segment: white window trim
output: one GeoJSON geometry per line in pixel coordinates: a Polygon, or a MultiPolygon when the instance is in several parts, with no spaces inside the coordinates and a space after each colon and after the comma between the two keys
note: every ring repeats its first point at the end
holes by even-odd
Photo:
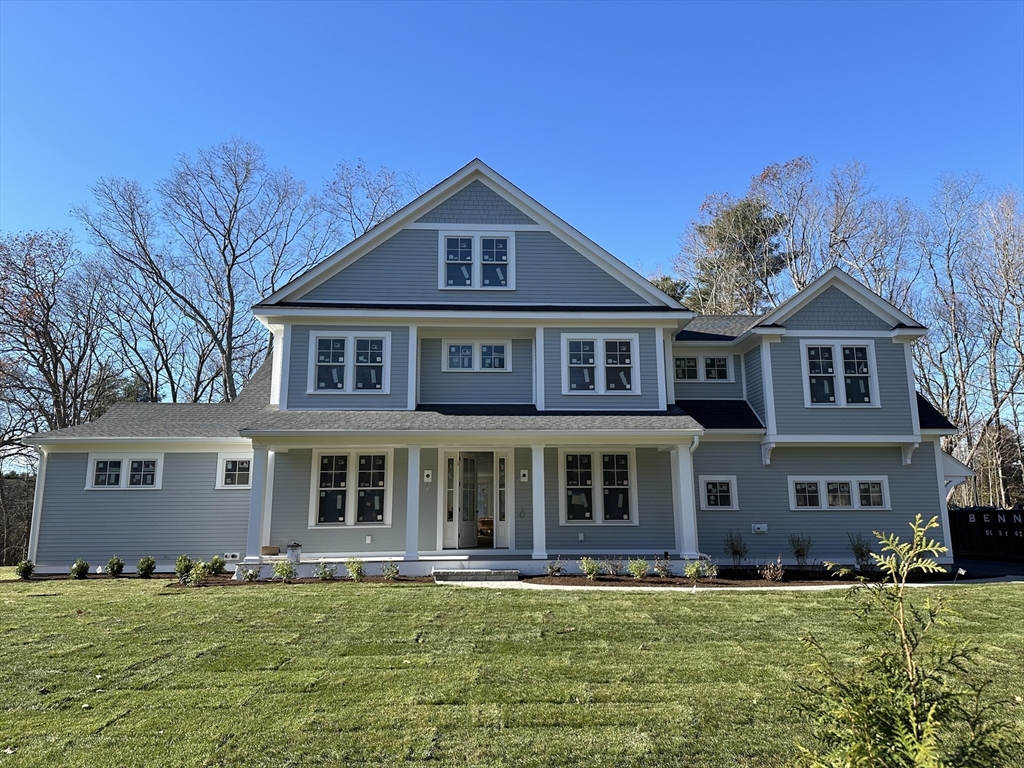
{"type": "Polygon", "coordinates": [[[806,511],[891,511],[888,481],[887,476],[841,476],[821,475],[819,476],[788,476],[787,481],[790,507],[791,511],[801,512],[806,511]],[[849,482],[851,489],[851,498],[852,506],[848,507],[834,506],[828,506],[827,487],[828,482],[849,482]],[[859,482],[874,482],[881,483],[882,488],[883,506],[860,506],[859,482]],[[795,487],[797,482],[818,482],[819,506],[797,506],[795,487]]]}
{"type": "Polygon", "coordinates": [[[735,383],[735,368],[732,353],[714,354],[682,354],[674,353],[672,361],[673,378],[675,382],[691,384],[700,383],[735,383]],[[727,364],[727,379],[705,379],[705,358],[725,357],[727,364]],[[682,358],[697,358],[698,379],[684,379],[675,377],[676,369],[675,361],[682,358]]]}
{"type": "Polygon", "coordinates": [[[490,373],[501,373],[512,372],[512,339],[477,340],[442,339],[441,362],[441,368],[442,372],[461,373],[475,372],[490,373]],[[448,345],[473,345],[473,367],[469,369],[463,368],[449,368],[448,345]],[[504,369],[482,368],[481,345],[504,345],[506,350],[505,359],[506,365],[504,369]]]}
{"type": "Polygon", "coordinates": [[[86,471],[85,490],[106,491],[126,490],[135,491],[161,490],[164,459],[164,454],[147,452],[135,453],[125,453],[89,453],[86,471]],[[95,463],[102,460],[121,460],[120,482],[118,486],[94,486],[95,463]],[[130,462],[132,460],[152,461],[156,462],[154,481],[153,486],[129,486],[130,462]]]}
{"type": "Polygon", "coordinates": [[[459,291],[508,291],[515,290],[515,231],[469,231],[457,230],[439,231],[438,256],[438,290],[459,291]],[[470,286],[447,286],[446,281],[446,237],[472,238],[472,277],[470,286]],[[482,281],[482,242],[483,238],[503,238],[508,240],[508,277],[506,286],[483,286],[482,281]]]}
{"type": "Polygon", "coordinates": [[[353,448],[349,447],[342,449],[329,449],[313,450],[312,455],[310,487],[310,502],[308,518],[308,529],[353,529],[357,530],[381,528],[391,528],[392,522],[394,475],[394,450],[390,448],[372,447],[353,448]],[[346,506],[344,523],[321,523],[317,522],[319,491],[319,474],[320,458],[325,455],[348,455],[348,470],[346,506]],[[380,523],[356,523],[356,500],[358,496],[358,457],[360,455],[378,455],[382,454],[386,456],[384,509],[384,521],[380,523]]]}
{"type": "Polygon", "coordinates": [[[309,340],[309,351],[307,377],[307,395],[340,395],[377,396],[390,394],[390,384],[392,336],[390,331],[375,330],[371,328],[355,331],[348,329],[318,329],[310,331],[309,340]],[[378,390],[358,390],[354,389],[355,379],[355,342],[356,338],[384,338],[383,374],[382,388],[378,390]],[[322,338],[345,339],[345,380],[343,389],[316,389],[316,367],[317,341],[322,338]]]}
{"type": "Polygon", "coordinates": [[[874,340],[857,338],[821,338],[801,338],[800,343],[801,373],[805,408],[881,408],[874,340]],[[835,366],[835,381],[836,403],[811,403],[807,350],[809,346],[823,347],[828,346],[832,347],[835,366]],[[872,395],[872,403],[863,404],[846,402],[845,374],[843,369],[842,346],[866,346],[868,351],[869,373],[869,383],[872,395]]]}
{"type": "Polygon", "coordinates": [[[561,377],[562,395],[581,396],[641,396],[641,375],[639,347],[639,334],[603,333],[588,334],[584,333],[562,333],[561,338],[561,377]],[[570,341],[595,341],[595,376],[597,385],[594,391],[571,390],[569,384],[569,364],[568,345],[570,341]],[[631,341],[631,390],[606,390],[604,343],[608,341],[631,341]]]}
{"type": "Polygon", "coordinates": [[[252,461],[253,457],[252,451],[246,452],[219,452],[217,456],[217,472],[215,484],[215,490],[251,490],[252,466],[250,463],[250,480],[249,484],[243,485],[228,485],[224,484],[225,463],[230,460],[248,460],[252,461]]]}
{"type": "Polygon", "coordinates": [[[715,511],[723,510],[730,511],[739,511],[737,483],[737,476],[717,475],[701,475],[698,477],[700,510],[715,511]],[[706,486],[705,482],[728,482],[730,485],[730,495],[732,502],[731,506],[712,506],[707,504],[706,486]]]}
{"type": "Polygon", "coordinates": [[[637,483],[637,469],[635,449],[605,446],[591,449],[559,449],[559,525],[569,527],[589,527],[605,525],[618,527],[639,525],[639,517],[637,483]],[[629,458],[629,479],[630,521],[604,521],[603,495],[603,481],[600,457],[604,454],[626,454],[629,458]],[[591,521],[567,519],[567,509],[566,458],[568,454],[589,454],[592,458],[594,481],[594,517],[591,521]]]}

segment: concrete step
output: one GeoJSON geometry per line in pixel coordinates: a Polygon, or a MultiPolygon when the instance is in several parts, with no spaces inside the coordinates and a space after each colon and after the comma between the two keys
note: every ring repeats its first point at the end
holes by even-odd
{"type": "Polygon", "coordinates": [[[506,569],[467,569],[445,570],[434,569],[432,573],[436,583],[456,582],[503,581],[518,581],[520,574],[518,570],[506,569]]]}

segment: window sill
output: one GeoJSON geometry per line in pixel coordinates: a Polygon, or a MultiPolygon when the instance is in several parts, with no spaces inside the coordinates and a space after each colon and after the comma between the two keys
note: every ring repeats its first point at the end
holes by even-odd
{"type": "Polygon", "coordinates": [[[809,404],[805,404],[805,408],[812,409],[862,409],[881,408],[880,404],[847,404],[815,403],[811,403],[809,404]]]}
{"type": "Polygon", "coordinates": [[[641,392],[632,390],[628,391],[607,391],[605,392],[593,391],[570,390],[561,392],[563,396],[638,396],[642,394],[641,392]]]}
{"type": "Polygon", "coordinates": [[[367,523],[349,525],[345,524],[335,524],[325,523],[321,524],[308,525],[306,530],[334,529],[332,530],[355,530],[378,529],[388,529],[393,526],[390,524],[365,524],[367,523]]]}
{"type": "Polygon", "coordinates": [[[879,511],[883,512],[892,511],[891,506],[884,507],[878,506],[873,507],[790,507],[790,511],[795,512],[829,512],[833,513],[852,512],[858,512],[856,513],[879,511]]]}
{"type": "Polygon", "coordinates": [[[559,523],[560,527],[602,527],[606,526],[621,527],[626,527],[631,526],[635,527],[639,525],[639,520],[635,521],[605,521],[601,522],[593,521],[565,521],[559,523]]]}
{"type": "Polygon", "coordinates": [[[123,487],[119,486],[88,486],[83,490],[90,491],[112,492],[115,491],[144,491],[161,490],[160,486],[127,486],[123,487]]]}
{"type": "Polygon", "coordinates": [[[735,379],[715,379],[711,380],[705,379],[674,379],[675,383],[704,384],[713,384],[736,383],[735,379]]]}
{"type": "Polygon", "coordinates": [[[306,390],[306,395],[328,396],[335,395],[386,395],[390,394],[389,388],[379,390],[306,390]]]}
{"type": "Polygon", "coordinates": [[[215,490],[251,490],[251,485],[219,485],[215,486],[215,490]]]}
{"type": "Polygon", "coordinates": [[[474,286],[440,286],[438,290],[447,291],[513,291],[516,289],[512,286],[482,286],[478,287],[474,286]]]}

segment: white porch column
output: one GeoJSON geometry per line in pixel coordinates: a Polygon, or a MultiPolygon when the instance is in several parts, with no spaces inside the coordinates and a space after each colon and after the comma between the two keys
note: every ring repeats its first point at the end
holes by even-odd
{"type": "Polygon", "coordinates": [[[547,559],[546,546],[545,485],[544,458],[544,445],[535,445],[531,447],[532,455],[533,497],[532,501],[533,513],[533,559],[547,559]]]}
{"type": "Polygon", "coordinates": [[[420,483],[421,447],[417,445],[409,445],[408,450],[408,470],[407,487],[405,560],[418,560],[418,548],[420,483]]]}
{"type": "Polygon", "coordinates": [[[245,562],[252,564],[260,562],[261,553],[261,530],[266,492],[267,469],[269,448],[265,445],[254,444],[251,477],[251,487],[245,562]]]}
{"type": "Polygon", "coordinates": [[[33,508],[30,526],[27,558],[34,563],[37,561],[38,546],[40,530],[42,508],[48,456],[47,450],[42,446],[36,446],[40,459],[36,479],[33,508]]]}
{"type": "Polygon", "coordinates": [[[689,444],[681,444],[671,450],[671,472],[674,508],[674,519],[676,534],[676,546],[681,556],[693,558],[698,556],[698,547],[692,459],[689,444]]]}

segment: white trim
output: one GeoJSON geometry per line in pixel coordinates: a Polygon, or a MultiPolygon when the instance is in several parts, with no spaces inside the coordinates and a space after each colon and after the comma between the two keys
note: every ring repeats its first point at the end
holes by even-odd
{"type": "Polygon", "coordinates": [[[770,339],[762,337],[760,354],[761,360],[761,377],[762,381],[766,428],[768,435],[775,435],[777,431],[774,392],[774,388],[770,344],[770,339]]]}
{"type": "Polygon", "coordinates": [[[823,475],[787,475],[790,511],[800,512],[807,511],[891,511],[888,477],[884,475],[843,476],[823,475]],[[796,506],[795,484],[799,482],[813,482],[818,484],[819,506],[796,506]],[[881,483],[883,502],[882,506],[861,506],[860,501],[858,483],[864,482],[881,483]],[[850,483],[851,507],[828,505],[827,483],[850,483]]]}
{"type": "Polygon", "coordinates": [[[406,528],[405,533],[405,560],[414,560],[418,558],[418,547],[420,504],[420,489],[421,447],[417,445],[409,445],[407,449],[408,453],[407,470],[406,528]]]}
{"type": "Polygon", "coordinates": [[[115,491],[119,490],[140,491],[152,491],[161,489],[164,460],[163,452],[89,452],[84,489],[88,491],[115,491]],[[115,486],[104,485],[100,486],[94,485],[95,473],[95,465],[96,461],[121,461],[121,466],[119,470],[119,484],[115,486]],[[130,461],[155,461],[153,485],[129,485],[130,461]]]}
{"type": "Polygon", "coordinates": [[[451,338],[441,338],[441,371],[445,373],[463,373],[467,372],[490,373],[499,373],[512,372],[512,338],[479,340],[451,338]],[[472,346],[472,368],[449,368],[448,345],[472,346]],[[481,346],[503,345],[506,349],[504,368],[483,368],[481,346]]]}
{"type": "Polygon", "coordinates": [[[739,354],[740,362],[740,372],[742,387],[742,399],[747,402],[747,379],[745,365],[745,354],[739,354]]]}
{"type": "Polygon", "coordinates": [[[582,396],[607,395],[612,396],[637,396],[642,394],[641,389],[640,346],[638,333],[561,333],[561,395],[582,396]],[[595,345],[595,389],[591,391],[571,390],[569,382],[569,364],[568,345],[570,341],[593,341],[595,345]],[[606,385],[604,344],[610,341],[629,341],[631,345],[630,357],[631,377],[630,390],[607,390],[606,385]]]}
{"type": "Polygon", "coordinates": [[[307,526],[308,530],[341,529],[390,528],[392,523],[394,476],[394,449],[390,447],[372,446],[355,446],[347,445],[343,447],[313,449],[312,456],[310,478],[310,493],[307,526]],[[321,523],[317,522],[319,491],[319,470],[320,458],[325,455],[337,456],[344,455],[348,457],[346,481],[346,505],[343,523],[321,523]],[[379,523],[357,523],[358,471],[358,459],[359,455],[386,455],[384,489],[384,498],[383,521],[379,523]]]}
{"type": "Polygon", "coordinates": [[[739,509],[737,478],[735,475],[701,475],[698,477],[699,489],[699,495],[700,509],[703,511],[717,511],[721,510],[732,511],[738,511],[739,509]],[[730,506],[715,506],[707,505],[706,482],[725,482],[729,483],[729,490],[732,503],[730,506]]]}
{"type": "Polygon", "coordinates": [[[418,325],[411,324],[408,331],[408,364],[407,387],[407,410],[415,411],[419,395],[419,350],[418,325]]]}
{"type": "Polygon", "coordinates": [[[190,453],[201,452],[206,453],[222,449],[227,450],[243,450],[251,447],[251,441],[247,438],[236,438],[220,437],[206,438],[194,436],[181,438],[161,437],[128,437],[122,438],[89,436],[91,437],[67,437],[41,438],[33,440],[22,440],[27,445],[40,447],[45,445],[49,453],[80,453],[92,450],[99,452],[109,452],[113,448],[122,453],[129,452],[149,452],[159,445],[161,453],[190,453]]]}
{"type": "Polygon", "coordinates": [[[454,226],[458,232],[477,233],[502,233],[498,236],[504,236],[508,233],[514,233],[518,231],[536,232],[547,231],[544,226],[536,224],[471,224],[461,223],[456,225],[434,222],[413,222],[403,225],[402,230],[437,230],[454,226]]]}
{"type": "MultiPolygon", "coordinates": [[[[666,379],[666,370],[665,343],[657,344],[657,340],[655,341],[658,382],[664,382],[666,379]]],[[[660,386],[658,390],[659,409],[666,410],[669,401],[666,387],[660,386]]]]}
{"type": "Polygon", "coordinates": [[[390,395],[392,332],[373,329],[362,330],[350,329],[314,329],[309,332],[309,354],[307,362],[307,389],[305,394],[320,396],[340,395],[377,396],[390,395]],[[316,389],[317,343],[319,339],[341,339],[345,340],[344,375],[343,387],[336,389],[316,389]],[[356,342],[367,339],[382,339],[384,343],[381,389],[355,389],[356,342]]]}
{"type": "MultiPolygon", "coordinates": [[[[535,307],[536,303],[525,302],[517,303],[502,301],[503,310],[482,310],[472,304],[461,305],[458,310],[445,309],[395,308],[403,302],[386,302],[392,306],[379,308],[367,307],[343,307],[344,315],[334,319],[324,316],[324,312],[334,312],[340,310],[329,302],[310,302],[299,307],[259,306],[254,310],[254,315],[263,322],[313,318],[319,323],[351,324],[355,318],[383,325],[394,325],[396,321],[413,319],[421,321],[432,320],[431,325],[448,325],[465,328],[468,320],[477,320],[489,323],[504,321],[520,321],[541,322],[548,326],[575,325],[586,322],[606,326],[611,322],[627,321],[632,325],[641,324],[645,326],[664,327],[669,323],[673,327],[693,314],[682,311],[622,311],[568,310],[560,312],[516,309],[521,306],[535,307]]],[[[602,306],[611,308],[636,306],[609,303],[602,306]]],[[[783,335],[774,328],[774,335],[783,335]]],[[[404,302],[417,306],[418,302],[404,302]]]]}
{"type": "Polygon", "coordinates": [[[695,502],[695,492],[693,484],[693,466],[692,455],[696,438],[689,444],[678,444],[670,451],[674,510],[674,522],[676,530],[676,542],[678,551],[681,556],[694,558],[699,556],[699,546],[695,502]]]}
{"type": "Polygon", "coordinates": [[[545,446],[541,444],[531,445],[532,499],[532,529],[533,546],[532,559],[547,559],[546,544],[545,477],[544,458],[545,446]]]}
{"type": "Polygon", "coordinates": [[[260,535],[261,546],[270,546],[274,486],[276,467],[276,451],[268,449],[266,479],[264,487],[265,491],[261,524],[261,537],[260,535]]]}
{"type": "Polygon", "coordinates": [[[543,327],[538,326],[535,333],[535,354],[534,359],[535,381],[535,404],[538,411],[545,411],[546,392],[545,363],[545,333],[543,327]]]}
{"type": "Polygon", "coordinates": [[[266,497],[267,475],[269,451],[267,445],[253,445],[253,454],[250,499],[248,515],[245,562],[252,564],[261,562],[262,524],[266,497]]]}
{"type": "Polygon", "coordinates": [[[710,354],[702,352],[701,354],[690,354],[686,353],[680,354],[673,352],[673,382],[686,384],[699,383],[707,383],[711,384],[736,383],[735,367],[733,358],[736,353],[732,352],[717,354],[710,354]],[[725,358],[727,362],[727,379],[706,379],[706,360],[710,358],[725,358]],[[676,378],[676,359],[695,358],[697,362],[698,379],[686,379],[676,378]]]}
{"type": "Polygon", "coordinates": [[[226,452],[218,452],[217,457],[217,467],[215,481],[215,490],[234,490],[238,489],[247,490],[251,490],[253,451],[226,452]],[[250,480],[249,484],[243,485],[226,485],[224,482],[225,462],[229,460],[250,460],[250,470],[249,472],[250,480]]]}
{"type": "Polygon", "coordinates": [[[945,476],[942,457],[944,453],[941,448],[939,440],[933,441],[936,467],[939,511],[940,522],[943,533],[944,543],[948,550],[947,555],[952,558],[954,556],[946,497],[947,495],[945,481],[945,476]]]}
{"type": "Polygon", "coordinates": [[[279,405],[281,400],[282,388],[283,332],[285,327],[281,325],[271,325],[270,329],[272,336],[272,342],[273,346],[271,358],[272,360],[272,377],[270,401],[270,405],[279,405]]]}
{"type": "Polygon", "coordinates": [[[635,448],[609,445],[580,449],[558,448],[559,525],[565,527],[622,526],[639,526],[639,518],[637,470],[635,448]],[[579,455],[590,455],[592,463],[592,480],[593,518],[589,520],[567,520],[566,499],[567,495],[566,472],[566,454],[579,455]],[[629,464],[628,492],[630,508],[630,519],[626,521],[604,519],[604,494],[602,457],[609,454],[624,454],[628,456],[629,464]]]}
{"type": "Polygon", "coordinates": [[[292,335],[292,328],[290,323],[283,324],[282,345],[281,376],[281,396],[278,404],[279,410],[284,411],[288,410],[288,396],[290,392],[290,366],[292,335]]]}
{"type": "Polygon", "coordinates": [[[908,341],[903,342],[905,356],[907,375],[907,385],[909,393],[910,409],[913,433],[920,436],[921,431],[917,401],[916,383],[913,369],[912,350],[912,342],[908,341]]]}
{"type": "Polygon", "coordinates": [[[804,407],[810,409],[861,408],[880,408],[881,404],[877,366],[874,343],[872,339],[850,337],[841,340],[824,338],[818,339],[800,339],[800,356],[804,407]],[[869,368],[869,382],[871,402],[865,404],[846,402],[845,373],[843,369],[844,359],[842,353],[843,347],[863,346],[867,348],[869,368]],[[833,356],[833,380],[836,399],[834,403],[811,403],[807,350],[809,346],[820,347],[831,347],[833,356]]]}
{"type": "Polygon", "coordinates": [[[27,559],[34,563],[36,563],[40,533],[41,516],[45,489],[48,453],[44,448],[39,448],[40,462],[36,477],[36,483],[34,491],[33,510],[30,524],[27,559]]]}
{"type": "MultiPolygon", "coordinates": [[[[673,360],[673,366],[674,364],[672,343],[674,335],[674,331],[670,329],[662,329],[662,344],[663,350],[662,354],[667,367],[668,361],[673,360]]],[[[662,376],[663,387],[666,393],[666,405],[674,404],[676,399],[674,383],[673,378],[668,376],[666,372],[662,376]]]]}
{"type": "Polygon", "coordinates": [[[438,229],[438,290],[445,291],[515,291],[515,232],[508,230],[502,231],[489,228],[484,230],[468,231],[459,225],[457,229],[450,230],[438,229]],[[469,286],[449,286],[446,282],[446,241],[449,237],[470,239],[472,260],[469,264],[471,273],[469,286]],[[486,238],[499,238],[508,240],[508,255],[506,285],[488,286],[483,284],[482,240],[486,238]]]}

